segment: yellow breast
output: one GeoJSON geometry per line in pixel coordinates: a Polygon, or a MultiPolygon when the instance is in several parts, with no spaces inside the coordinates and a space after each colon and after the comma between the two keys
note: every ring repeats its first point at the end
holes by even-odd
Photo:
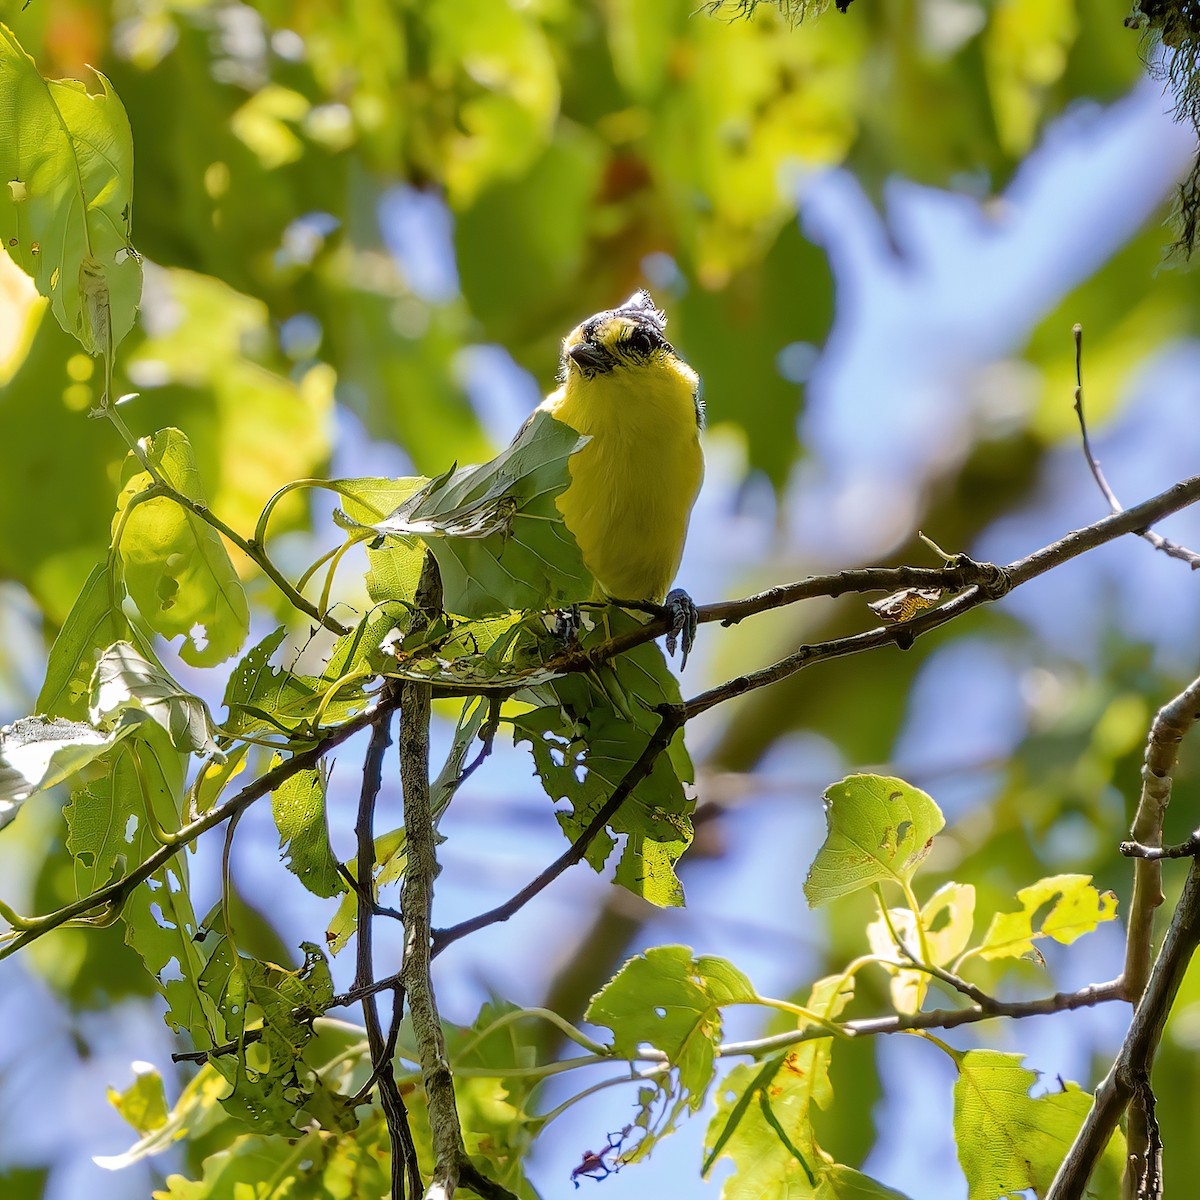
{"type": "Polygon", "coordinates": [[[556,502],[603,594],[617,599],[663,601],[680,565],[691,510],[702,481],[704,466],[694,399],[697,377],[685,363],[675,359],[645,370],[621,368],[586,379],[574,372],[540,407],[592,440],[571,458],[571,483],[556,502]]]}

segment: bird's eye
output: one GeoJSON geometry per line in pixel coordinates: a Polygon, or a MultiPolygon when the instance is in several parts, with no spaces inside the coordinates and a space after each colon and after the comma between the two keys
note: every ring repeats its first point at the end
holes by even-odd
{"type": "Polygon", "coordinates": [[[648,356],[653,350],[656,344],[655,340],[647,330],[640,326],[635,326],[628,335],[626,340],[631,350],[642,356],[648,356]]]}

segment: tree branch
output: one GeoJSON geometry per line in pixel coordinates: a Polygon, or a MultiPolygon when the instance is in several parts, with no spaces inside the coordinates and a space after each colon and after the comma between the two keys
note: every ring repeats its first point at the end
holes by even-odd
{"type": "MultiPolygon", "coordinates": [[[[1120,1051],[1109,1073],[1096,1091],[1091,1109],[1052,1184],[1046,1200],[1078,1200],[1085,1195],[1087,1182],[1131,1098],[1148,1076],[1171,1007],[1200,939],[1200,860],[1193,859],[1179,902],[1120,1051]]],[[[1136,1184],[1145,1165],[1141,1155],[1128,1164],[1127,1178],[1136,1184]]]]}
{"type": "MultiPolygon", "coordinates": [[[[363,779],[355,828],[358,866],[356,970],[354,989],[366,989],[374,982],[373,943],[375,846],[374,841],[374,813],[382,781],[382,760],[391,741],[390,725],[392,710],[388,708],[378,712],[371,726],[372,732],[363,767],[363,779]]],[[[416,1150],[408,1120],[407,1110],[396,1082],[392,1064],[391,1037],[385,1038],[378,1011],[378,992],[370,991],[363,994],[362,1007],[372,1067],[372,1079],[377,1081],[391,1148],[391,1194],[394,1200],[404,1200],[408,1194],[420,1195],[421,1183],[416,1150]]],[[[397,984],[393,989],[393,1023],[403,1004],[403,990],[397,984]]]]}
{"type": "MultiPolygon", "coordinates": [[[[1171,796],[1173,776],[1182,739],[1200,717],[1200,682],[1200,677],[1159,710],[1151,724],[1143,761],[1141,793],[1131,828],[1131,840],[1152,851],[1161,848],[1163,824],[1171,796]]],[[[1123,977],[1128,999],[1134,1004],[1141,996],[1150,973],[1153,913],[1164,901],[1161,885],[1161,864],[1158,857],[1136,856],[1134,867],[1134,882],[1128,917],[1126,955],[1123,977]]]]}
{"type": "MultiPolygon", "coordinates": [[[[431,977],[431,942],[433,883],[439,871],[430,798],[429,761],[431,690],[428,684],[406,681],[400,685],[400,763],[407,855],[400,905],[405,925],[405,953],[400,976],[407,993],[428,1108],[435,1166],[425,1200],[451,1200],[460,1181],[465,1153],[450,1067],[431,977]]],[[[441,585],[435,560],[427,550],[415,598],[413,628],[420,628],[441,606],[441,585]]]]}
{"type": "Polygon", "coordinates": [[[202,834],[238,814],[256,800],[271,792],[299,771],[313,768],[325,754],[371,724],[380,712],[394,708],[394,702],[382,698],[376,706],[352,718],[309,747],[264,773],[232,797],[182,827],[173,835],[170,843],[161,847],[135,868],[113,882],[78,900],[42,917],[22,919],[18,934],[0,948],[0,959],[8,957],[51,930],[100,910],[106,910],[103,920],[116,915],[133,889],[148,878],[202,834]]]}
{"type": "Polygon", "coordinates": [[[609,797],[571,846],[533,880],[503,904],[451,927],[434,931],[432,952],[435,957],[452,943],[483,928],[509,919],[572,866],[583,860],[590,845],[614,816],[635,787],[650,773],[656,760],[669,746],[671,741],[687,719],[683,707],[665,707],[660,710],[660,724],[639,757],[626,772],[609,797]]]}

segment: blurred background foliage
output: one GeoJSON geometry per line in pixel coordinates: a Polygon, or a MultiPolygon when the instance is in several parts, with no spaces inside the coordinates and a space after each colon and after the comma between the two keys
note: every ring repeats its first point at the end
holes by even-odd
{"type": "MultiPolygon", "coordinates": [[[[1195,465],[1195,387],[1196,275],[1162,267],[1171,184],[1187,167],[1187,153],[1071,184],[1058,250],[1011,235],[1029,186],[1022,166],[1056,124],[1127,102],[1145,69],[1122,5],[1091,0],[870,0],[789,20],[772,4],[697,12],[695,0],[116,0],[3,0],[0,13],[48,78],[106,73],[129,113],[135,145],[133,241],[147,262],[143,310],[116,363],[127,421],[139,434],[174,423],[192,439],[213,509],[244,533],[275,488],[302,475],[371,473],[352,455],[430,474],[495,453],[554,376],[563,331],[644,284],[669,313],[671,339],[706,380],[711,466],[682,579],[700,602],[861,562],[929,562],[918,527],[948,550],[1012,559],[1105,511],[1081,466],[1072,411],[1072,321],[1086,326],[1090,410],[1133,503],[1195,465]],[[916,312],[904,278],[938,286],[929,241],[962,239],[961,223],[979,243],[1009,231],[1005,261],[961,259],[956,302],[916,312]],[[907,345],[873,359],[856,323],[886,291],[896,329],[925,329],[923,376],[901,361],[907,345]],[[895,210],[902,180],[956,199],[941,228],[904,227],[895,210]],[[831,172],[855,185],[825,201],[816,229],[797,215],[831,172]],[[823,438],[834,399],[843,406],[839,461],[823,438]],[[846,245],[872,243],[871,269],[855,269],[846,245]],[[910,414],[912,433],[887,444],[910,414]]],[[[1200,624],[1186,571],[1131,543],[1072,576],[925,638],[910,651],[833,662],[715,713],[690,735],[699,769],[700,838],[684,871],[693,915],[656,918],[613,890],[568,891],[549,957],[530,962],[529,942],[500,944],[528,1004],[546,1000],[574,1018],[627,952],[667,936],[758,960],[763,990],[795,988],[863,951],[864,906],[833,906],[826,926],[802,910],[797,887],[821,828],[818,793],[844,769],[888,764],[937,796],[952,819],[929,870],[976,883],[983,912],[1051,870],[1089,871],[1125,899],[1128,871],[1112,852],[1134,797],[1148,717],[1196,671],[1200,624]],[[765,838],[776,857],[756,866],[765,838]]],[[[0,258],[1,575],[7,581],[0,647],[5,719],[27,710],[38,685],[39,656],[106,547],[122,447],[109,427],[85,418],[98,393],[95,367],[0,258]]],[[[906,1124],[896,1116],[900,1051],[863,1044],[838,1050],[826,1146],[904,1187],[906,1124]]],[[[65,930],[26,958],[70,1008],[61,1019],[85,1059],[110,1032],[92,1015],[147,990],[116,935],[65,930]]],[[[703,636],[690,690],[808,643],[874,623],[858,601],[796,608],[703,636]]],[[[554,847],[553,817],[529,800],[528,766],[504,757],[462,821],[512,822],[525,854],[495,888],[529,875],[554,847]]],[[[8,874],[39,910],[70,893],[56,813],[30,805],[8,874]]],[[[65,1194],[95,1167],[63,1167],[65,1149],[0,1139],[6,1194],[24,1195],[65,1194]]],[[[1200,1135],[1194,1059],[1168,1056],[1159,1113],[1168,1147],[1200,1135]]],[[[295,930],[249,878],[238,882],[245,940],[284,961],[295,930]]],[[[326,513],[284,504],[272,526],[299,570],[335,538],[326,513]]],[[[1113,1022],[1079,1020],[1062,1042],[1080,1082],[1112,1046],[1113,1022]]],[[[1116,973],[1116,956],[1099,954],[1024,980],[1035,993],[1116,973]]],[[[484,953],[447,986],[452,1005],[513,977],[484,953]]],[[[1193,1048],[1200,983],[1191,982],[1174,1038],[1193,1048]]],[[[551,1180],[592,1140],[584,1131],[546,1154],[551,1180]]],[[[884,982],[856,1000],[856,1013],[886,1006],[884,982]]],[[[112,1196],[146,1194],[142,1185],[102,1177],[112,1196]]],[[[1181,766],[1181,795],[1196,785],[1196,755],[1181,766]]],[[[545,908],[516,936],[533,938],[554,913],[545,908]]],[[[1024,1032],[988,1032],[1009,1049],[1024,1032]]],[[[1196,824],[1180,803],[1177,833],[1196,824]]],[[[601,1112],[591,1130],[624,1123],[601,1112]]]]}

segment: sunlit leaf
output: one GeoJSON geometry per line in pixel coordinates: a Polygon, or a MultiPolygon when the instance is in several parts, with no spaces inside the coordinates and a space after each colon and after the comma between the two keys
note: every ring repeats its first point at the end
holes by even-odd
{"type": "Polygon", "coordinates": [[[1090,875],[1067,874],[1048,877],[1018,891],[1017,897],[1023,907],[1016,913],[996,913],[977,952],[984,959],[1018,958],[1028,955],[1041,956],[1033,942],[1046,937],[1067,946],[1102,923],[1116,919],[1117,898],[1111,891],[1101,892],[1092,885],[1090,875]]]}
{"type": "Polygon", "coordinates": [[[703,956],[696,959],[685,946],[655,947],[627,962],[616,976],[592,999],[585,1014],[588,1021],[613,1029],[613,1050],[622,1058],[636,1058],[639,1044],[648,1043],[666,1053],[674,1077],[659,1084],[664,1095],[661,1115],[639,1144],[638,1154],[648,1152],[653,1141],[671,1131],[686,1109],[696,1112],[704,1101],[713,1076],[715,1051],[722,1034],[721,1008],[725,1005],[754,1002],[758,996],[745,976],[725,959],[703,956]]]}
{"type": "Polygon", "coordinates": [[[869,925],[867,931],[872,950],[891,977],[890,986],[893,1003],[899,1012],[912,1013],[920,1009],[932,978],[927,971],[908,968],[905,964],[911,961],[893,939],[893,931],[902,941],[908,952],[922,959],[922,949],[928,956],[922,960],[936,966],[945,966],[958,956],[966,946],[973,928],[975,893],[973,885],[950,882],[942,886],[921,909],[918,920],[907,908],[893,908],[869,925]]]}
{"type": "Polygon", "coordinates": [[[49,719],[36,716],[23,718],[0,728],[0,829],[12,820],[22,803],[36,792],[63,781],[106,752],[132,729],[128,722],[106,734],[91,725],[57,718],[49,719]]]}
{"type": "MultiPolygon", "coordinates": [[[[735,1067],[717,1089],[717,1109],[705,1136],[705,1175],[722,1155],[733,1160],[737,1170],[722,1186],[722,1200],[757,1200],[765,1196],[813,1196],[822,1174],[834,1165],[818,1144],[812,1124],[812,1108],[828,1109],[833,1100],[828,1068],[834,1043],[826,1037],[802,1043],[790,1051],[765,1062],[735,1067]]],[[[837,1018],[853,996],[854,982],[851,976],[833,976],[816,982],[805,1007],[829,1021],[837,1018]]]]}
{"type": "MultiPolygon", "coordinates": [[[[152,485],[152,479],[132,452],[126,460],[113,528],[130,594],[150,626],[167,638],[184,635],[180,656],[191,665],[211,666],[224,661],[239,649],[249,631],[249,613],[246,598],[219,534],[207,522],[169,497],[159,496],[131,506],[133,499],[152,485]]],[[[193,451],[187,437],[177,429],[166,429],[144,440],[147,459],[174,488],[191,500],[204,504],[204,495],[193,451]]]]}
{"type": "Polygon", "coordinates": [[[807,876],[804,893],[813,907],[879,882],[909,881],[928,852],[932,839],[945,823],[942,814],[930,796],[897,778],[868,775],[853,775],[828,788],[825,794],[828,834],[807,876]]]}
{"type": "MultiPolygon", "coordinates": [[[[126,1151],[118,1155],[93,1157],[96,1165],[109,1170],[119,1170],[164,1151],[182,1138],[200,1136],[224,1117],[219,1105],[219,1097],[227,1090],[227,1082],[210,1066],[206,1065],[184,1086],[179,1098],[161,1123],[145,1127],[143,1136],[126,1151]]],[[[157,1072],[146,1072],[139,1075],[134,1087],[163,1086],[157,1072]]],[[[110,1092],[110,1099],[125,1116],[125,1109],[110,1092]]]]}
{"type": "Polygon", "coordinates": [[[513,610],[550,608],[589,598],[593,585],[573,537],[568,533],[554,501],[570,482],[568,459],[585,441],[574,430],[539,411],[510,446],[489,463],[438,476],[384,519],[370,527],[388,537],[421,537],[439,562],[446,610],[466,618],[513,610]]]}
{"type": "MultiPolygon", "coordinates": [[[[1076,1084],[1059,1080],[1040,1096],[1030,1097],[1030,1088],[1038,1081],[1038,1074],[1022,1065],[1024,1056],[977,1049],[958,1056],[959,1075],[954,1088],[954,1127],[959,1159],[967,1179],[969,1200],[994,1200],[995,1196],[1016,1194],[1029,1189],[1038,1195],[1044,1195],[1090,1108],[1093,1099],[1076,1084]]],[[[1097,1194],[1115,1197],[1123,1165],[1123,1135],[1116,1133],[1099,1161],[1097,1194]]]]}
{"type": "Polygon", "coordinates": [[[0,25],[0,124],[13,133],[0,143],[0,234],[5,248],[50,300],[57,321],[93,354],[110,354],[132,327],[141,292],[141,265],[130,244],[133,144],[126,112],[104,75],[94,72],[97,91],[92,94],[81,80],[44,80],[8,28],[0,25]]]}
{"type": "Polygon", "coordinates": [[[105,649],[97,662],[93,685],[90,714],[95,723],[111,722],[122,714],[132,712],[144,714],[166,732],[177,750],[222,756],[213,736],[213,724],[205,702],[176,683],[159,664],[149,661],[129,642],[119,642],[105,649]]]}
{"type": "Polygon", "coordinates": [[[111,1086],[108,1090],[108,1101],[134,1129],[143,1134],[151,1133],[160,1129],[167,1122],[168,1106],[162,1076],[149,1064],[134,1064],[135,1074],[134,1082],[121,1093],[111,1086]]]}

